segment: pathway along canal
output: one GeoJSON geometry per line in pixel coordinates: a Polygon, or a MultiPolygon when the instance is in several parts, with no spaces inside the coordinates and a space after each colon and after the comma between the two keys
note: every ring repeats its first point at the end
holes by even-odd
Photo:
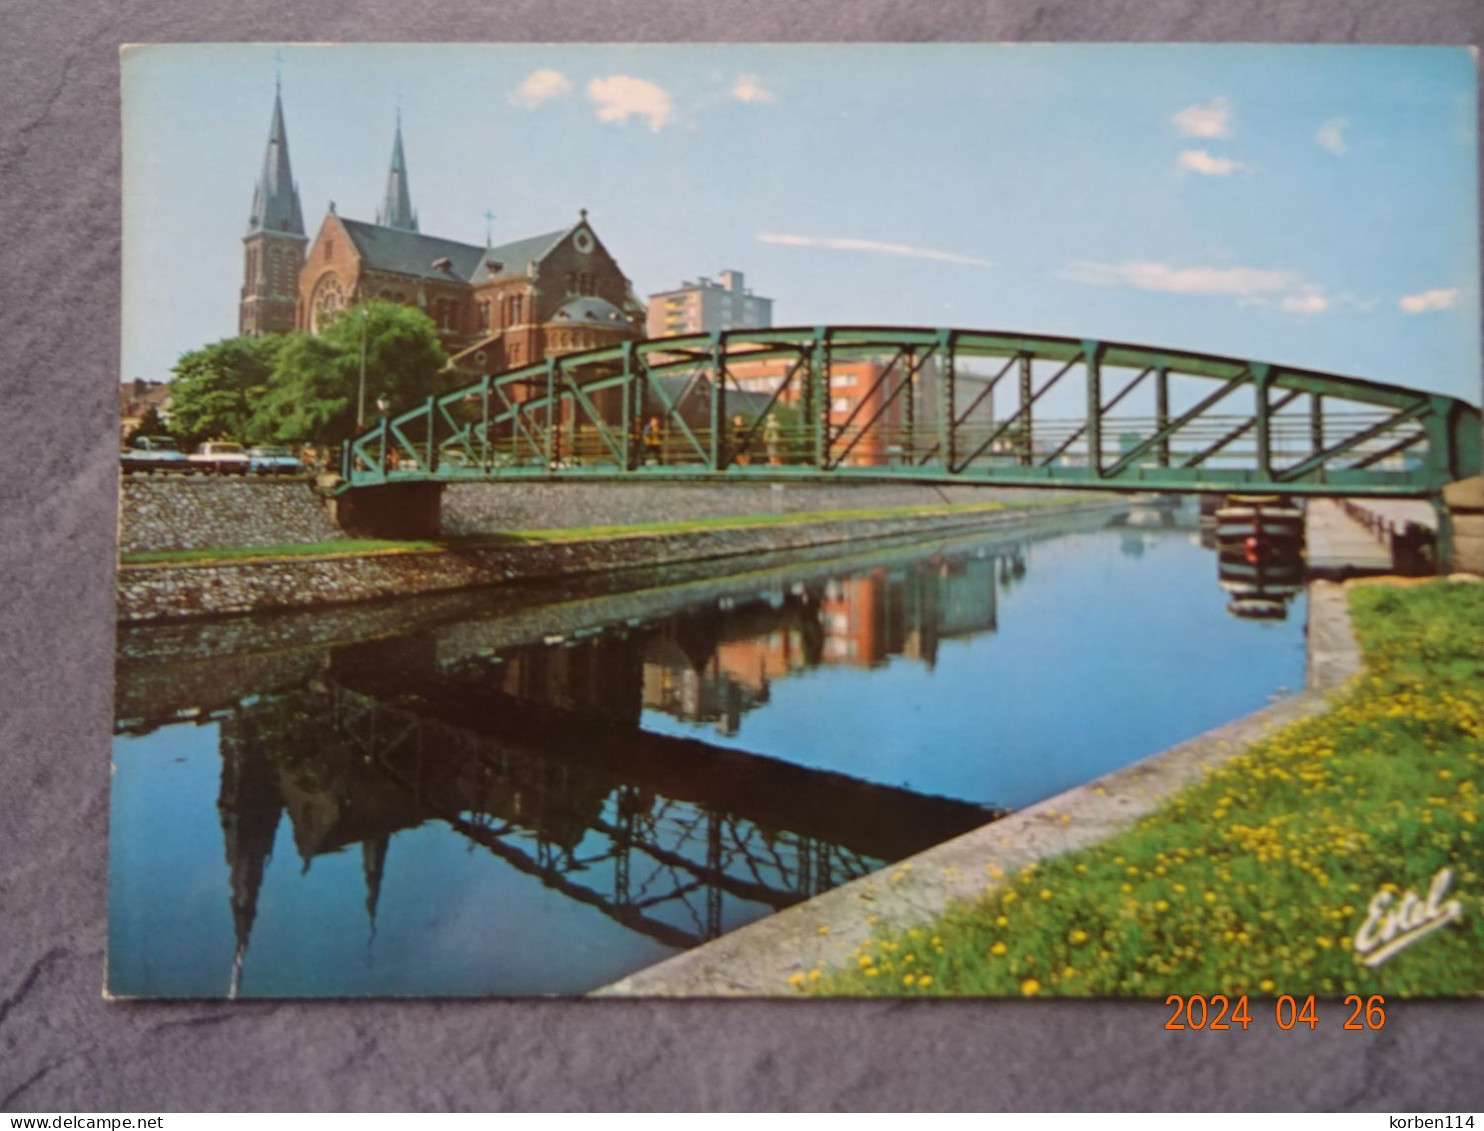
{"type": "Polygon", "coordinates": [[[684,584],[617,592],[490,591],[443,601],[121,631],[111,824],[108,985],[112,994],[154,996],[578,994],[1248,712],[1304,682],[1302,594],[1285,621],[1252,622],[1228,616],[1213,553],[1199,546],[1192,513],[1181,529],[1084,519],[1060,532],[959,537],[764,570],[734,560],[684,584]]]}

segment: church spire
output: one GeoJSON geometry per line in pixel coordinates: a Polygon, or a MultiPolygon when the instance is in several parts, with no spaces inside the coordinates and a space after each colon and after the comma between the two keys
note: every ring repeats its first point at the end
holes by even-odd
{"type": "Polygon", "coordinates": [[[305,234],[298,192],[293,180],[281,98],[281,86],[276,86],[274,108],[261,173],[255,188],[247,235],[268,231],[300,236],[305,234]]]}
{"type": "Polygon", "coordinates": [[[390,167],[383,204],[377,215],[377,224],[385,227],[415,232],[419,230],[416,213],[412,210],[401,128],[401,115],[399,109],[390,167]]]}

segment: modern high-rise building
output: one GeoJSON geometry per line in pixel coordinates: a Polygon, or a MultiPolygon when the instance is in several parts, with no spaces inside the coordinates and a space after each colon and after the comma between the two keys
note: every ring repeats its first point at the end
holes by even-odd
{"type": "Polygon", "coordinates": [[[723,330],[772,327],[772,300],[756,295],[744,285],[743,272],[725,269],[716,281],[703,276],[697,282],[686,282],[676,290],[652,295],[648,304],[647,337],[654,338],[723,330]]]}

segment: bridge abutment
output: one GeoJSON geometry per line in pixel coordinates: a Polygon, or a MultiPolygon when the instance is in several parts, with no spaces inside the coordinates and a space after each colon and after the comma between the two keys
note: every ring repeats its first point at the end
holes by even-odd
{"type": "Polygon", "coordinates": [[[1484,476],[1475,476],[1446,485],[1435,505],[1438,516],[1438,552],[1440,572],[1465,572],[1484,575],[1484,476]]]}
{"type": "Polygon", "coordinates": [[[444,484],[436,482],[408,482],[349,488],[333,499],[333,513],[336,524],[349,536],[360,538],[399,539],[435,539],[441,534],[441,507],[444,484]]]}

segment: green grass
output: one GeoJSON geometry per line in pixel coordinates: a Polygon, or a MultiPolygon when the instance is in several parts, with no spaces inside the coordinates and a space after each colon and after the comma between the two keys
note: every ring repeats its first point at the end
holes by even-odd
{"type": "Polygon", "coordinates": [[[954,905],[934,922],[881,931],[852,955],[848,967],[792,979],[802,989],[821,994],[1114,995],[1214,994],[1427,995],[1477,994],[1484,989],[1484,857],[1481,852],[1479,783],[1484,766],[1484,585],[1437,582],[1414,588],[1356,587],[1349,596],[1366,669],[1326,710],[1263,739],[1131,828],[1100,843],[989,881],[980,900],[954,905]],[[1454,871],[1450,897],[1462,900],[1463,917],[1371,969],[1360,964],[1351,947],[1374,893],[1388,884],[1426,896],[1429,880],[1443,866],[1454,871]]]}
{"type": "Polygon", "coordinates": [[[851,510],[842,509],[802,513],[729,516],[582,527],[512,530],[495,534],[436,540],[408,541],[365,539],[255,547],[232,547],[134,552],[120,556],[124,565],[167,564],[204,564],[216,561],[265,560],[300,557],[354,556],[370,554],[469,550],[521,543],[563,543],[724,529],[768,527],[845,520],[875,520],[908,517],[944,517],[1029,508],[1067,501],[1067,496],[1049,496],[1044,500],[908,506],[851,510]]]}

